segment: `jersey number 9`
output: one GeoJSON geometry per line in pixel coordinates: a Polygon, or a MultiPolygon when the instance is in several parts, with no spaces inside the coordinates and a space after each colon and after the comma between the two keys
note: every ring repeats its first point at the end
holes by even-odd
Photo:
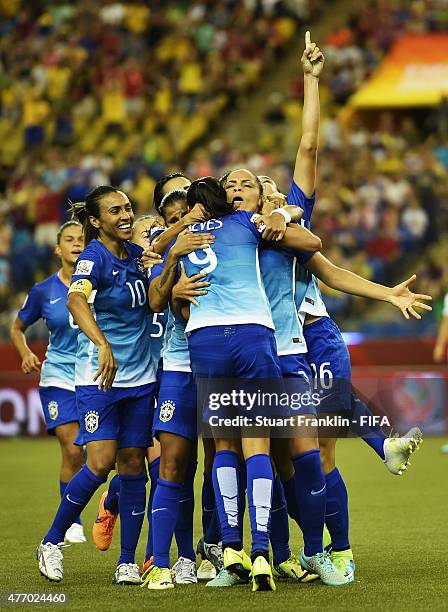
{"type": "Polygon", "coordinates": [[[202,266],[206,266],[202,270],[202,272],[207,273],[212,272],[217,266],[217,257],[214,251],[209,247],[203,249],[199,249],[188,254],[188,260],[195,265],[202,266]],[[198,250],[204,252],[206,256],[200,259],[197,254],[198,250]]]}

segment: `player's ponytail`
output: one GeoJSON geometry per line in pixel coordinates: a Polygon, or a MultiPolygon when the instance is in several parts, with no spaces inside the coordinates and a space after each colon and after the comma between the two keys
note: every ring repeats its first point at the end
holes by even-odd
{"type": "Polygon", "coordinates": [[[187,191],[187,203],[191,209],[197,203],[202,204],[212,217],[221,217],[233,211],[233,206],[226,201],[226,193],[224,189],[216,178],[209,176],[193,181],[187,191]]]}
{"type": "Polygon", "coordinates": [[[85,202],[78,202],[74,203],[70,202],[71,205],[70,210],[73,219],[77,220],[82,224],[84,232],[86,246],[99,235],[99,230],[92,225],[90,221],[90,217],[94,217],[99,220],[100,214],[100,204],[102,196],[119,191],[117,188],[110,186],[100,186],[90,191],[86,198],[85,202]]]}

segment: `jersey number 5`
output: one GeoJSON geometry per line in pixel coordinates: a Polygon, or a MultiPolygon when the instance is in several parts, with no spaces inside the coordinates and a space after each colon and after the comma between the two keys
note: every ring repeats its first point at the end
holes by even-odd
{"type": "Polygon", "coordinates": [[[195,265],[202,266],[206,266],[201,271],[205,273],[208,273],[214,270],[217,266],[217,257],[214,251],[209,247],[203,249],[199,249],[188,254],[188,260],[195,265]],[[197,254],[198,251],[205,253],[205,257],[199,258],[197,254]]]}

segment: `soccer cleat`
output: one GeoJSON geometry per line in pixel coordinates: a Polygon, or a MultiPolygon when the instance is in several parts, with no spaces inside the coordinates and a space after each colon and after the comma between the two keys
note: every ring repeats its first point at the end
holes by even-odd
{"type": "Polygon", "coordinates": [[[118,585],[133,585],[141,583],[141,579],[139,571],[138,565],[134,563],[122,563],[117,566],[112,582],[118,585]]]}
{"type": "Polygon", "coordinates": [[[114,529],[118,516],[113,514],[104,508],[104,503],[108,493],[106,490],[101,496],[99,506],[98,513],[93,526],[92,531],[93,541],[98,550],[104,551],[108,550],[112,543],[114,529]]]}
{"type": "Polygon", "coordinates": [[[183,557],[179,557],[172,569],[175,584],[197,584],[196,566],[195,562],[187,558],[183,557]]]}
{"type": "Polygon", "coordinates": [[[151,554],[151,557],[142,564],[141,568],[141,572],[142,576],[146,573],[149,568],[153,565],[153,557],[151,554]]]}
{"type": "Polygon", "coordinates": [[[208,560],[214,567],[217,573],[219,573],[223,566],[223,558],[222,543],[220,542],[217,544],[211,544],[205,543],[204,538],[201,538],[198,543],[196,552],[201,556],[203,560],[208,560]]]}
{"type": "Polygon", "coordinates": [[[400,437],[396,436],[385,440],[383,446],[385,458],[384,463],[391,473],[395,475],[400,475],[408,469],[410,455],[416,450],[418,450],[423,438],[422,432],[419,428],[415,427],[409,430],[404,436],[400,437]]]}
{"type": "Polygon", "coordinates": [[[201,562],[201,563],[197,571],[197,576],[198,580],[206,580],[208,581],[213,580],[217,577],[217,573],[215,568],[211,562],[206,559],[201,562]]]}
{"type": "Polygon", "coordinates": [[[287,560],[273,567],[273,572],[274,576],[282,578],[291,578],[300,582],[311,582],[319,578],[318,574],[313,574],[308,571],[303,569],[295,555],[291,554],[287,560]]]}
{"type": "Polygon", "coordinates": [[[300,563],[303,568],[315,574],[319,575],[323,583],[330,586],[338,586],[348,584],[347,580],[333,564],[328,553],[326,551],[307,557],[302,550],[300,558],[300,563]]]}
{"type": "Polygon", "coordinates": [[[160,568],[156,566],[152,565],[145,575],[141,579],[141,588],[147,588],[150,590],[161,590],[170,589],[174,588],[171,572],[169,568],[160,568]]]}
{"type": "Polygon", "coordinates": [[[354,581],[355,566],[351,549],[347,550],[341,551],[333,551],[331,555],[331,560],[336,568],[347,580],[348,584],[354,581]]]}
{"type": "Polygon", "coordinates": [[[252,564],[249,556],[245,553],[244,549],[237,551],[229,547],[224,549],[223,561],[224,567],[231,573],[235,573],[243,582],[248,582],[252,569],[252,564]]]}
{"type": "Polygon", "coordinates": [[[36,556],[40,573],[50,581],[59,582],[63,579],[63,556],[59,547],[61,546],[50,543],[44,544],[42,541],[36,549],[36,556]]]}
{"type": "Polygon", "coordinates": [[[73,523],[67,531],[66,530],[64,541],[67,545],[68,544],[86,543],[86,538],[84,534],[83,527],[80,523],[73,523]]]}
{"type": "Polygon", "coordinates": [[[208,582],[207,581],[206,587],[218,587],[216,588],[225,587],[231,587],[240,584],[246,584],[248,581],[243,581],[235,574],[228,571],[223,567],[216,577],[208,582]]]}
{"type": "Polygon", "coordinates": [[[271,568],[264,556],[260,555],[253,562],[251,573],[253,581],[252,584],[252,592],[263,591],[276,591],[276,586],[273,577],[271,568]]]}

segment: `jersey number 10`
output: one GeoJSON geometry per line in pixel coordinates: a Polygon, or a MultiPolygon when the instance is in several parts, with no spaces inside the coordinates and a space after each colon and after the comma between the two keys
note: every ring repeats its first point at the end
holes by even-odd
{"type": "Polygon", "coordinates": [[[129,288],[131,295],[132,302],[131,307],[134,308],[136,307],[137,301],[139,306],[143,306],[146,302],[147,298],[146,291],[144,284],[142,280],[139,279],[134,282],[134,287],[131,282],[127,281],[126,284],[129,288]]]}

